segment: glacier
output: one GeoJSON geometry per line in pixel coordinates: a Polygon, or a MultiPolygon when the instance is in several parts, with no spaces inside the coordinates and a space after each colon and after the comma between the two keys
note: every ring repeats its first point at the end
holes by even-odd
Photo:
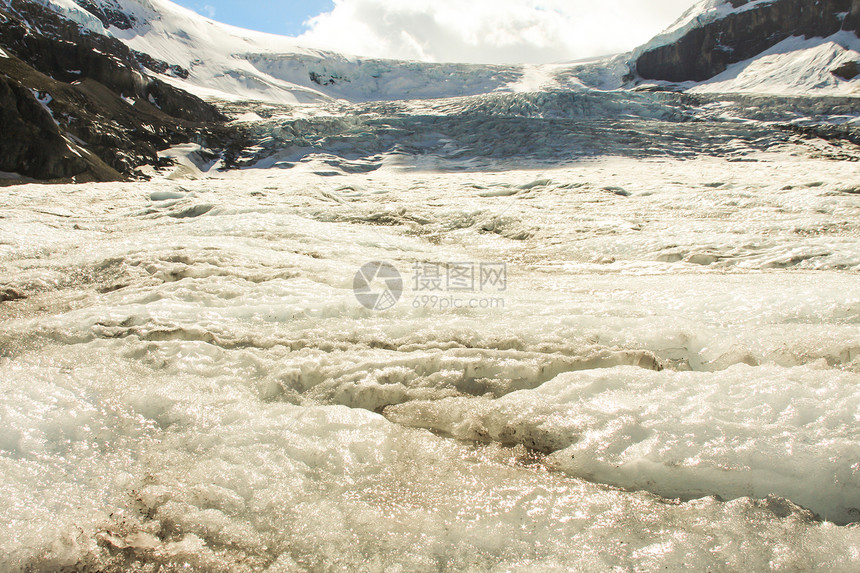
{"type": "Polygon", "coordinates": [[[480,168],[428,168],[428,157],[385,151],[373,170],[344,170],[331,153],[311,152],[291,166],[163,175],[151,182],[7,187],[1,215],[0,385],[3,540],[0,567],[5,570],[181,570],[215,571],[386,570],[581,570],[697,567],[719,570],[855,570],[859,564],[860,472],[857,455],[860,366],[860,231],[856,195],[857,163],[835,160],[794,141],[769,150],[745,149],[744,157],[584,156],[564,163],[501,157],[480,168]],[[483,309],[424,301],[410,279],[416,262],[507,262],[503,307],[483,309]],[[353,296],[353,275],[362,264],[389,260],[404,276],[403,299],[385,313],[367,310],[353,296]]]}
{"type": "MultiPolygon", "coordinates": [[[[856,51],[853,35],[814,40],[795,38],[707,83],[624,86],[625,57],[543,66],[474,66],[366,60],[219,25],[163,0],[98,0],[134,17],[134,27],[108,30],[71,0],[46,0],[90,28],[190,71],[189,78],[160,77],[213,100],[250,139],[234,170],[202,140],[160,151],[161,164],[143,170],[152,180],[86,184],[22,185],[0,172],[0,571],[196,572],[401,571],[858,571],[860,562],[860,108],[853,83],[808,74],[856,51]],[[356,295],[362,287],[391,297],[380,311],[356,295]],[[402,280],[358,274],[385,262],[402,280]]],[[[672,34],[730,10],[724,1],[708,0],[683,17],[672,34]]]]}
{"type": "Polygon", "coordinates": [[[792,38],[766,53],[732,66],[722,77],[701,83],[672,84],[636,78],[635,60],[646,51],[675,42],[690,31],[726,17],[758,8],[772,0],[733,3],[725,0],[705,0],[692,6],[673,26],[631,53],[595,58],[588,61],[537,65],[504,65],[409,62],[337,53],[296,39],[246,30],[217,22],[167,0],[37,0],[90,33],[119,39],[129,48],[181,69],[188,74],[158,73],[161,80],[208,100],[242,102],[253,101],[280,104],[310,104],[336,101],[365,102],[457,97],[534,90],[594,88],[613,90],[642,83],[696,92],[790,95],[855,96],[860,88],[860,77],[848,80],[838,79],[829,72],[843,62],[856,57],[860,42],[853,32],[842,32],[824,40],[817,38],[792,38]],[[122,13],[129,22],[128,27],[107,25],[87,10],[87,2],[105,12],[122,13]]]}

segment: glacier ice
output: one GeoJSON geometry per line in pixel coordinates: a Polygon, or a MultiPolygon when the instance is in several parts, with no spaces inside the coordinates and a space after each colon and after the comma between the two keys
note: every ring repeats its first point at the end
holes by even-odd
{"type": "Polygon", "coordinates": [[[376,168],[321,176],[343,157],[313,152],[289,169],[250,169],[141,183],[6,187],[0,215],[0,283],[21,296],[0,304],[0,463],[2,470],[0,569],[11,570],[190,568],[205,571],[570,569],[709,567],[718,570],[858,568],[858,377],[860,373],[860,249],[856,195],[844,192],[858,165],[814,156],[807,146],[797,144],[737,162],[717,157],[581,158],[568,164],[459,171],[422,169],[381,151],[376,168]],[[506,261],[509,274],[503,309],[414,307],[410,273],[414,262],[506,261]],[[404,274],[404,300],[382,314],[362,308],[352,293],[352,278],[362,263],[388,260],[404,274]]]}

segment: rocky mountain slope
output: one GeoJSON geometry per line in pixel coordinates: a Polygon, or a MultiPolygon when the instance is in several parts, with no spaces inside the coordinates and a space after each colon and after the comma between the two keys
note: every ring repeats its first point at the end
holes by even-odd
{"type": "Polygon", "coordinates": [[[155,66],[144,60],[144,65],[164,76],[165,81],[204,98],[232,101],[260,101],[287,105],[326,102],[342,98],[351,102],[445,97],[486,93],[518,79],[522,72],[522,66],[470,65],[371,59],[345,55],[301,43],[294,38],[244,30],[214,21],[167,0],[39,0],[89,34],[107,36],[119,40],[138,58],[146,56],[155,62],[155,66]]]}
{"type": "MultiPolygon", "coordinates": [[[[701,82],[713,78],[734,64],[754,58],[791,38],[829,38],[846,33],[833,41],[846,47],[846,39],[855,39],[860,30],[860,0],[708,0],[697,5],[673,28],[640,51],[635,61],[635,67],[641,78],[674,82],[701,82]]],[[[851,80],[858,74],[856,64],[851,60],[834,63],[830,71],[842,79],[851,80]]]]}
{"type": "MultiPolygon", "coordinates": [[[[155,77],[157,72],[182,74],[181,70],[129,49],[121,42],[109,36],[89,33],[76,23],[35,2],[12,0],[0,4],[0,107],[0,170],[39,179],[114,180],[132,176],[138,166],[158,163],[158,151],[175,144],[193,141],[226,148],[240,135],[224,125],[226,118],[212,105],[155,77]]],[[[121,25],[124,17],[119,13],[102,16],[121,25]]]]}

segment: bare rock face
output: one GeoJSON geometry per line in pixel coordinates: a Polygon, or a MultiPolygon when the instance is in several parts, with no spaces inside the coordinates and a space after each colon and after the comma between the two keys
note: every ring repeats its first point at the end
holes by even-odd
{"type": "Polygon", "coordinates": [[[831,73],[836,76],[845,80],[852,80],[858,76],[860,76],[860,62],[852,61],[844,64],[834,69],[831,73]]]}
{"type": "Polygon", "coordinates": [[[134,24],[133,19],[121,11],[118,6],[109,4],[105,6],[102,6],[92,0],[74,0],[78,5],[97,17],[106,28],[114,27],[123,30],[127,30],[132,28],[134,24]]]}
{"type": "Polygon", "coordinates": [[[634,64],[641,78],[674,82],[707,80],[724,71],[729,65],[752,58],[791,36],[827,37],[843,30],[860,33],[860,0],[781,0],[754,2],[747,0],[731,0],[731,5],[736,8],[744,6],[748,9],[732,13],[721,19],[692,30],[676,42],[643,53],[634,64]]]}
{"type": "Polygon", "coordinates": [[[14,171],[30,177],[47,179],[71,177],[87,170],[87,164],[82,158],[71,151],[50,114],[39,102],[31,91],[10,78],[0,76],[0,131],[3,135],[0,144],[0,171],[14,171]]]}
{"type": "MultiPolygon", "coordinates": [[[[115,180],[131,176],[138,166],[158,163],[158,151],[177,144],[194,141],[225,148],[237,135],[225,125],[226,118],[213,106],[150,75],[148,70],[182,76],[183,69],[130,50],[115,38],[81,31],[77,24],[65,19],[38,3],[14,0],[8,6],[0,9],[0,46],[9,57],[0,58],[0,160],[0,171],[14,172],[37,179],[115,180]]],[[[109,26],[121,28],[134,22],[116,10],[104,9],[111,3],[76,0],[109,26]]]]}

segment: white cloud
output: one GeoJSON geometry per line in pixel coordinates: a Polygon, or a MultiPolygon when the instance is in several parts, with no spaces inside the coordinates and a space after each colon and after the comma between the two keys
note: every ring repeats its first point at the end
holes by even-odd
{"type": "Polygon", "coordinates": [[[301,38],[331,49],[365,56],[434,61],[495,63],[541,63],[567,61],[629,50],[647,41],[670,24],[696,1],[692,0],[608,0],[604,2],[589,0],[335,0],[335,9],[309,20],[310,30],[301,38]]]}
{"type": "Polygon", "coordinates": [[[217,10],[214,6],[208,4],[204,5],[196,4],[195,9],[198,13],[207,17],[211,19],[215,19],[217,10]]]}

